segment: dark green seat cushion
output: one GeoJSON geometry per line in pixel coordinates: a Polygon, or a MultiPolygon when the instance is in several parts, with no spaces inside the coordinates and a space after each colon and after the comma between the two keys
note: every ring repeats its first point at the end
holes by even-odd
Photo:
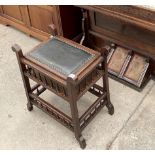
{"type": "Polygon", "coordinates": [[[83,65],[90,59],[95,55],[93,55],[85,51],[72,46],[66,43],[55,38],[52,39],[38,48],[28,54],[29,56],[43,64],[67,76],[72,73],[74,73],[79,70],[79,68],[83,65]]]}

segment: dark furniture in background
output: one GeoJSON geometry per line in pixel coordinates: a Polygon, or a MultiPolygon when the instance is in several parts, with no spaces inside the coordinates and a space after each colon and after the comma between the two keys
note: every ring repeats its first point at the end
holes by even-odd
{"type": "MultiPolygon", "coordinates": [[[[95,6],[78,6],[78,7],[86,10],[85,16],[85,20],[86,26],[85,26],[87,46],[94,49],[98,50],[102,47],[110,44],[113,43],[124,48],[134,51],[135,54],[139,54],[140,56],[148,58],[149,62],[149,66],[147,74],[150,76],[146,76],[148,80],[144,80],[144,82],[139,90],[142,90],[143,86],[146,84],[150,77],[154,77],[155,73],[155,11],[151,10],[147,8],[136,6],[97,6],[93,5],[95,6]]],[[[136,88],[131,84],[122,79],[120,79],[116,76],[111,76],[112,74],[109,74],[109,75],[119,81],[132,87],[132,88],[136,88]]]]}

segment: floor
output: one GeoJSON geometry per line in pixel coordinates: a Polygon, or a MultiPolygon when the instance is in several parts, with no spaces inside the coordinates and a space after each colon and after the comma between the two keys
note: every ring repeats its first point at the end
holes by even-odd
{"type": "MultiPolygon", "coordinates": [[[[0,25],[0,149],[81,149],[74,137],[73,133],[58,123],[40,110],[34,107],[33,112],[28,112],[26,106],[26,99],[22,82],[15,54],[11,49],[11,47],[14,43],[18,43],[22,48],[24,53],[28,51],[33,47],[40,43],[39,41],[11,27],[0,25]]],[[[87,145],[86,149],[155,149],[155,81],[151,80],[149,82],[142,92],[138,92],[111,79],[109,79],[110,85],[111,100],[115,108],[115,114],[112,116],[107,113],[107,109],[103,108],[93,121],[87,126],[83,132],[83,136],[86,140],[87,145]]],[[[65,101],[48,92],[43,95],[48,101],[59,102],[55,105],[64,110],[64,112],[70,113],[68,105],[64,103],[65,101]]],[[[79,107],[80,115],[84,109],[88,107],[90,102],[95,98],[89,94],[86,94],[80,101],[78,105],[79,107]]]]}

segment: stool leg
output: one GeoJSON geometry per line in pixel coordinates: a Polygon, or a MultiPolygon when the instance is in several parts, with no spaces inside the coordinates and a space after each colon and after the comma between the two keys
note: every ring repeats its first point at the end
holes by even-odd
{"type": "Polygon", "coordinates": [[[72,78],[68,77],[67,79],[68,85],[68,91],[70,98],[70,106],[72,118],[73,125],[74,129],[75,137],[79,143],[81,148],[84,149],[86,147],[86,143],[84,138],[83,137],[81,133],[80,127],[80,123],[79,118],[77,104],[76,100],[75,91],[74,80],[72,78]]]}
{"type": "Polygon", "coordinates": [[[112,103],[111,104],[110,96],[109,87],[108,74],[107,59],[108,52],[107,49],[103,48],[101,51],[103,58],[104,59],[102,63],[102,66],[105,73],[103,77],[102,76],[103,82],[103,87],[107,94],[107,102],[106,106],[108,109],[109,114],[112,115],[114,114],[114,107],[112,103]]]}
{"type": "Polygon", "coordinates": [[[70,102],[70,105],[72,117],[73,125],[74,127],[75,137],[79,143],[81,148],[84,149],[86,147],[86,143],[85,140],[82,135],[80,129],[80,125],[78,115],[77,103],[75,102],[70,102]]]}
{"type": "Polygon", "coordinates": [[[103,79],[103,85],[105,92],[106,90],[107,96],[107,102],[106,106],[108,109],[109,114],[112,115],[114,114],[114,107],[111,102],[110,98],[109,87],[108,76],[106,75],[104,75],[102,79],[103,79]]]}
{"type": "Polygon", "coordinates": [[[30,101],[29,93],[31,90],[30,83],[28,77],[27,78],[24,74],[24,72],[26,69],[25,65],[21,63],[21,59],[23,56],[23,54],[21,48],[16,44],[12,46],[12,49],[16,54],[17,59],[21,74],[24,86],[27,99],[28,103],[27,104],[27,108],[29,111],[33,110],[33,106],[31,102],[30,101]]]}

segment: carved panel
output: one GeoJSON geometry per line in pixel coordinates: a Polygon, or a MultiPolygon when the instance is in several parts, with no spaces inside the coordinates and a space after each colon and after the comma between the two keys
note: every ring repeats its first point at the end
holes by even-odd
{"type": "Polygon", "coordinates": [[[45,88],[49,89],[58,95],[62,97],[67,100],[68,100],[67,96],[68,98],[67,88],[57,81],[48,77],[49,76],[46,76],[42,73],[35,69],[29,66],[25,67],[28,69],[25,72],[25,74],[35,81],[39,83],[45,87],[45,88]]]}
{"type": "Polygon", "coordinates": [[[92,83],[96,82],[103,74],[103,70],[98,68],[97,66],[92,72],[91,72],[81,81],[79,83],[76,87],[76,90],[77,96],[81,96],[81,94],[82,94],[86,91],[88,91],[86,90],[90,88],[88,87],[90,87],[92,83]]]}
{"type": "Polygon", "coordinates": [[[154,12],[150,10],[139,7],[124,5],[120,6],[122,5],[118,6],[103,6],[103,8],[113,11],[124,14],[131,16],[132,16],[143,19],[144,20],[150,21],[151,22],[155,22],[155,12],[154,12]]]}

